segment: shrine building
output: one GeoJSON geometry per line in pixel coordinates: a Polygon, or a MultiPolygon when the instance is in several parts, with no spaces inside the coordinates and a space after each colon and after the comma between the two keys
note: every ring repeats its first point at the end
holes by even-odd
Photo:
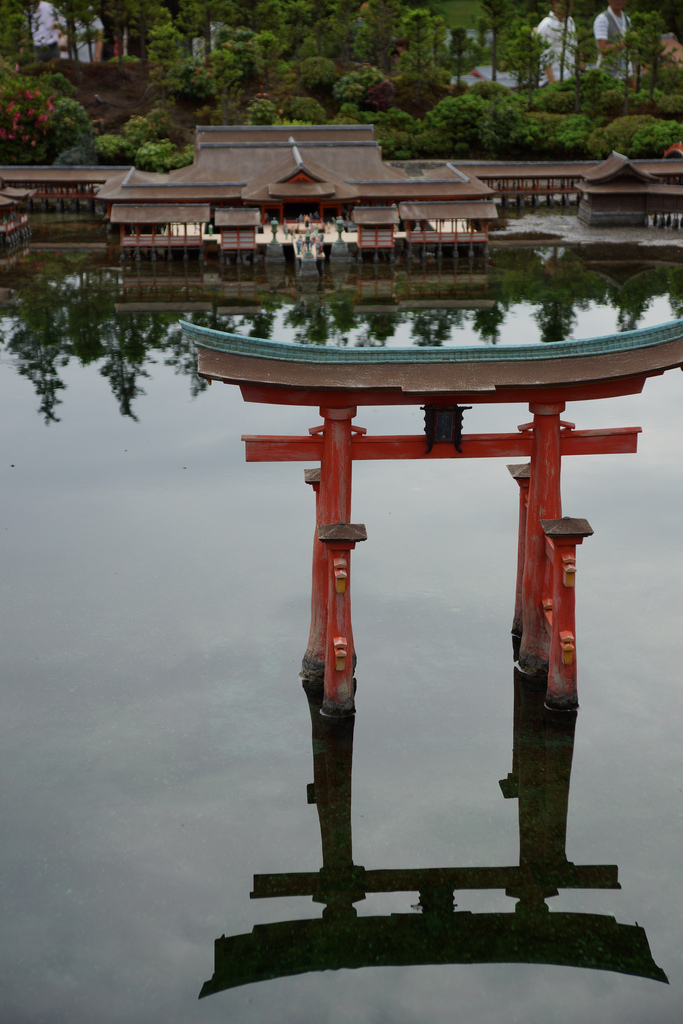
{"type": "Polygon", "coordinates": [[[132,226],[126,231],[159,222],[161,211],[165,222],[172,218],[172,208],[177,205],[188,216],[188,207],[197,206],[197,223],[205,222],[207,205],[213,225],[249,227],[230,223],[237,214],[220,213],[216,222],[216,211],[257,210],[259,224],[298,222],[303,217],[315,222],[327,222],[341,218],[351,223],[355,208],[396,207],[404,203],[438,203],[440,216],[460,225],[467,235],[464,223],[476,219],[478,232],[487,234],[488,221],[496,218],[493,190],[473,175],[449,163],[415,177],[384,162],[373,125],[284,126],[200,126],[196,127],[194,162],[167,174],[145,172],[133,167],[108,179],[97,198],[105,202],[108,221],[132,226]]]}

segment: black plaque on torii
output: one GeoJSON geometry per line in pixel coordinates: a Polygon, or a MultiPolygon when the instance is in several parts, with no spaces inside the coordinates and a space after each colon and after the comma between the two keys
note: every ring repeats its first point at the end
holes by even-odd
{"type": "Polygon", "coordinates": [[[654,963],[643,927],[619,923],[610,915],[550,911],[546,900],[562,889],[620,889],[616,865],[576,865],[566,859],[566,828],[576,712],[552,713],[543,706],[545,691],[532,687],[515,669],[513,762],[511,773],[500,784],[504,797],[519,799],[520,864],[508,867],[466,867],[369,870],[352,863],[351,782],[354,718],[330,719],[319,715],[321,693],[314,688],[307,689],[312,723],[314,782],[307,795],[317,806],[321,830],[323,865],[320,871],[255,875],[252,899],[307,895],[324,906],[322,918],[256,925],[251,933],[216,939],[214,976],[201,989],[200,998],[244,984],[316,971],[375,966],[404,966],[424,964],[511,963],[563,965],[614,971],[669,983],[665,973],[654,963]],[[421,912],[358,917],[354,904],[364,899],[367,893],[419,891],[421,912]],[[453,910],[454,890],[501,889],[518,900],[513,912],[475,913],[453,910]]]}

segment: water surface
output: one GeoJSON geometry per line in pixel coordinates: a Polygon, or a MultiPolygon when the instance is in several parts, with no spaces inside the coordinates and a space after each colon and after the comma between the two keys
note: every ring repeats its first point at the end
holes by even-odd
{"type": "MultiPolygon", "coordinates": [[[[683,866],[683,777],[680,630],[683,584],[680,528],[683,402],[680,370],[649,381],[642,395],[568,407],[578,427],[643,425],[638,455],[567,458],[563,471],[564,512],[588,518],[596,533],[578,551],[579,710],[576,724],[557,733],[532,692],[516,696],[510,638],[516,552],[517,489],[500,460],[355,465],[354,520],[366,523],[369,540],[354,553],[353,606],[358,688],[352,759],[347,735],[330,739],[317,733],[298,673],[308,634],[313,501],[299,465],[245,465],[241,433],[304,433],[320,419],[314,410],[245,405],[235,388],[200,386],[174,311],[123,311],[126,274],[109,254],[38,252],[4,269],[1,283],[16,292],[3,311],[0,365],[0,603],[3,628],[2,1017],[13,1022],[362,1021],[670,1022],[683,1013],[683,926],[679,907],[683,866]],[[214,940],[251,935],[255,924],[297,935],[353,919],[352,906],[362,924],[346,933],[388,935],[394,925],[414,953],[399,965],[319,970],[253,983],[197,998],[214,973],[214,940]],[[545,903],[558,922],[579,913],[599,918],[574,963],[443,962],[448,940],[466,961],[504,951],[516,905],[526,902],[539,945],[545,903]],[[460,869],[460,880],[521,866],[527,889],[458,888],[452,919],[442,889],[375,891],[352,903],[367,877],[416,884],[431,869],[460,869]],[[641,969],[646,943],[658,980],[600,967],[594,936],[612,934],[611,917],[636,943],[641,969]],[[333,871],[314,895],[250,897],[256,876],[317,875],[324,861],[333,871]],[[571,864],[618,869],[619,888],[564,888],[571,864]],[[327,794],[319,770],[332,764],[327,794]]],[[[486,277],[506,343],[511,309],[530,335],[553,300],[580,324],[584,299],[623,326],[643,326],[660,307],[667,321],[678,310],[677,267],[646,267],[634,277],[592,268],[604,292],[553,293],[554,282],[578,276],[577,253],[564,253],[554,275],[544,274],[548,256],[521,252],[517,284],[486,277]],[[538,280],[548,284],[541,300],[529,291],[538,280]]],[[[252,325],[264,337],[301,308],[301,294],[257,283],[258,311],[219,314],[221,286],[254,282],[247,267],[204,282],[194,265],[178,275],[170,275],[175,294],[196,280],[203,323],[252,325]]],[[[419,409],[364,409],[356,420],[372,433],[419,433],[423,424],[419,409]]],[[[529,417],[524,406],[478,407],[466,415],[466,431],[510,430],[529,417]]],[[[366,337],[375,317],[342,300],[366,337]]],[[[533,959],[528,929],[518,959],[533,959]]],[[[317,291],[304,309],[327,310],[317,291]]],[[[472,325],[477,308],[455,309],[472,325]]],[[[292,336],[305,339],[306,314],[292,336]]]]}

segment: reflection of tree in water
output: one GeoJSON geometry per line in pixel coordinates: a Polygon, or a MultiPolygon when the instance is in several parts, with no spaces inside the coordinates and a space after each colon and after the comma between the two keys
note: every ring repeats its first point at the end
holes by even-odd
{"type": "MultiPolygon", "coordinates": [[[[530,306],[544,343],[571,337],[577,311],[598,304],[615,309],[619,330],[638,327],[654,296],[668,295],[673,316],[683,316],[683,267],[652,267],[620,251],[621,261],[610,263],[568,250],[500,249],[488,270],[486,293],[494,305],[488,309],[457,308],[405,309],[363,314],[354,311],[358,295],[354,281],[338,284],[335,290],[304,292],[288,290],[261,292],[258,277],[254,277],[250,313],[229,316],[216,313],[220,299],[214,294],[213,309],[186,314],[193,323],[254,337],[271,338],[276,334],[279,314],[299,344],[347,346],[351,335],[355,346],[385,346],[401,325],[410,323],[411,342],[419,347],[449,344],[459,325],[467,321],[484,343],[495,344],[503,339],[509,310],[518,305],[530,306]]],[[[149,375],[149,366],[157,361],[188,377],[193,397],[207,385],[196,377],[196,354],[178,326],[178,313],[116,313],[114,302],[119,293],[119,271],[99,264],[89,255],[71,252],[67,254],[35,254],[11,272],[15,296],[3,315],[4,345],[19,374],[32,382],[45,423],[56,422],[65,387],[61,371],[75,358],[81,365],[100,364],[99,370],[109,382],[123,416],[134,416],[135,400],[144,394],[140,379],[149,375]]],[[[434,302],[443,300],[442,278],[434,302]]]]}
{"type": "Polygon", "coordinates": [[[683,268],[667,268],[667,286],[672,317],[677,318],[683,318],[683,268]]]}
{"type": "Polygon", "coordinates": [[[276,307],[267,306],[263,305],[254,315],[248,333],[250,337],[265,339],[271,339],[275,323],[276,315],[276,307]]]}
{"type": "Polygon", "coordinates": [[[540,340],[545,343],[566,340],[570,335],[576,319],[574,311],[574,304],[571,300],[561,299],[546,299],[534,313],[534,318],[539,325],[540,333],[540,340]]]}
{"type": "Polygon", "coordinates": [[[321,345],[330,344],[345,347],[348,343],[348,333],[358,326],[357,318],[354,314],[352,303],[342,296],[333,296],[323,299],[316,293],[308,297],[301,297],[295,305],[286,310],[284,317],[284,325],[294,328],[294,341],[299,344],[308,345],[321,345]]]}
{"type": "Polygon", "coordinates": [[[463,323],[463,310],[454,309],[417,310],[413,315],[411,325],[411,336],[417,346],[426,346],[441,347],[445,343],[449,341],[453,328],[463,323]]]}
{"type": "Polygon", "coordinates": [[[475,329],[479,334],[481,339],[486,342],[494,345],[498,342],[500,335],[500,329],[505,320],[505,310],[497,304],[489,309],[478,309],[472,312],[472,323],[475,329]]]}
{"type": "Polygon", "coordinates": [[[138,380],[150,376],[146,366],[155,361],[152,353],[164,351],[164,364],[191,378],[191,391],[194,396],[207,385],[196,378],[196,361],[191,347],[181,332],[175,315],[128,313],[116,315],[114,300],[118,286],[118,272],[107,268],[86,265],[88,257],[70,254],[70,258],[61,257],[29,262],[30,275],[18,283],[15,298],[3,321],[5,350],[12,356],[18,373],[31,381],[40,400],[39,410],[46,423],[58,422],[57,407],[61,403],[60,392],[66,389],[59,372],[75,358],[82,366],[101,362],[100,372],[109,383],[122,415],[135,418],[132,401],[145,393],[138,380]]]}
{"type": "Polygon", "coordinates": [[[361,334],[356,343],[356,347],[384,347],[387,340],[394,336],[396,329],[402,318],[398,315],[392,312],[371,314],[366,317],[361,330],[361,334]]]}

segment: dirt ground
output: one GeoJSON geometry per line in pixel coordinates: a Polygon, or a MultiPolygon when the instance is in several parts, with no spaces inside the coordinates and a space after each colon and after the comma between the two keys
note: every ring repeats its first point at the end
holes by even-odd
{"type": "MultiPolygon", "coordinates": [[[[82,83],[78,85],[74,63],[70,60],[61,60],[58,65],[42,65],[45,70],[59,70],[76,88],[76,98],[87,110],[91,120],[101,133],[114,132],[132,116],[147,113],[161,102],[160,88],[149,82],[149,67],[137,62],[125,62],[121,64],[115,61],[81,65],[82,83]]],[[[165,104],[177,128],[177,136],[172,140],[179,145],[184,145],[191,140],[196,122],[196,106],[191,103],[176,101],[165,104]]]]}

